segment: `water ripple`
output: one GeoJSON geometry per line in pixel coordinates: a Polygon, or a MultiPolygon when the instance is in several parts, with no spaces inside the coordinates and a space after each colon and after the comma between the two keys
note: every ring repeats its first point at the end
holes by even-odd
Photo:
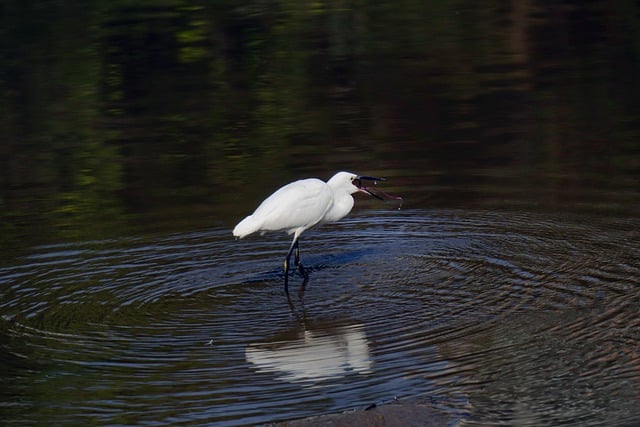
{"type": "Polygon", "coordinates": [[[554,218],[518,213],[444,211],[361,212],[336,225],[306,233],[301,244],[302,257],[312,276],[302,297],[297,295],[303,281],[297,274],[290,279],[295,315],[290,312],[282,291],[281,263],[290,238],[276,234],[234,242],[227,230],[214,229],[189,234],[39,247],[17,264],[0,269],[1,300],[2,361],[13,368],[4,376],[6,401],[20,402],[2,406],[6,419],[45,423],[52,412],[35,400],[45,395],[49,405],[66,408],[58,422],[122,423],[123,413],[129,423],[250,425],[360,407],[395,396],[436,402],[435,407],[468,423],[533,425],[566,422],[595,425],[615,416],[640,414],[636,403],[640,390],[639,242],[634,222],[554,218]]]}

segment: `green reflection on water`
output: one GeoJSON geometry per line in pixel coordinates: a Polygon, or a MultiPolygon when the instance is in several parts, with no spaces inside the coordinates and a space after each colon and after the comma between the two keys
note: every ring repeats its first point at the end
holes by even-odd
{"type": "Polygon", "coordinates": [[[230,224],[253,208],[265,194],[287,181],[304,176],[327,177],[340,168],[391,177],[394,191],[410,196],[408,206],[487,204],[493,207],[512,201],[515,206],[564,208],[567,194],[584,194],[589,204],[603,193],[627,195],[600,205],[625,212],[639,201],[633,185],[638,176],[640,112],[640,40],[634,3],[566,2],[561,5],[521,2],[508,6],[459,1],[415,2],[262,3],[168,1],[71,3],[41,2],[33,6],[9,1],[0,33],[3,62],[0,86],[3,173],[0,177],[3,247],[6,251],[36,243],[126,235],[144,229],[175,230],[230,224]]]}

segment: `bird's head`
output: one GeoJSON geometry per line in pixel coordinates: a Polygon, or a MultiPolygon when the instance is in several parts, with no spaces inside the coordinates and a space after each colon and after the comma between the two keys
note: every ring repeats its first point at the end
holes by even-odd
{"type": "Polygon", "coordinates": [[[381,197],[371,192],[363,183],[367,181],[374,182],[374,186],[377,181],[385,181],[385,178],[379,178],[368,176],[363,176],[347,172],[337,172],[327,183],[335,190],[345,191],[349,194],[352,194],[356,192],[363,192],[378,199],[382,200],[381,197]]]}

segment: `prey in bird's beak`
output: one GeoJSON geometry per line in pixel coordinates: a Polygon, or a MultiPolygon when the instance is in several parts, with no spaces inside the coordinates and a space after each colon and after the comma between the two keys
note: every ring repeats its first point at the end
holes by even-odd
{"type": "Polygon", "coordinates": [[[403,198],[399,196],[395,196],[387,194],[383,191],[376,189],[377,194],[373,192],[362,184],[362,180],[369,181],[373,181],[374,186],[378,181],[386,181],[386,178],[379,178],[367,176],[358,176],[353,180],[353,184],[358,188],[358,190],[368,194],[371,196],[380,200],[384,200],[385,199],[378,194],[381,194],[390,199],[400,200],[400,204],[398,208],[400,210],[403,202],[403,198]]]}
{"type": "Polygon", "coordinates": [[[362,182],[363,180],[368,181],[373,181],[374,185],[379,181],[386,181],[386,178],[379,178],[367,176],[357,176],[353,181],[353,183],[359,190],[368,194],[371,196],[383,201],[383,198],[376,194],[370,191],[367,187],[363,186],[362,182]]]}

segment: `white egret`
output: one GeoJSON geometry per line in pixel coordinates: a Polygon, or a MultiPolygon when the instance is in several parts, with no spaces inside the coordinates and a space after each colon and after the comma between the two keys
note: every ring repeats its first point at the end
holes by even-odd
{"type": "Polygon", "coordinates": [[[285,292],[288,296],[288,279],[290,257],[295,250],[295,264],[306,281],[309,277],[300,260],[298,240],[301,234],[306,230],[316,225],[338,221],[350,212],[354,204],[353,193],[363,192],[382,200],[383,199],[362,185],[362,181],[382,181],[386,179],[359,175],[347,172],[339,172],[326,182],[319,179],[312,178],[295,181],[280,188],[261,203],[255,211],[237,224],[233,231],[233,235],[238,238],[242,238],[256,232],[275,231],[285,231],[294,237],[284,262],[285,292]]]}

